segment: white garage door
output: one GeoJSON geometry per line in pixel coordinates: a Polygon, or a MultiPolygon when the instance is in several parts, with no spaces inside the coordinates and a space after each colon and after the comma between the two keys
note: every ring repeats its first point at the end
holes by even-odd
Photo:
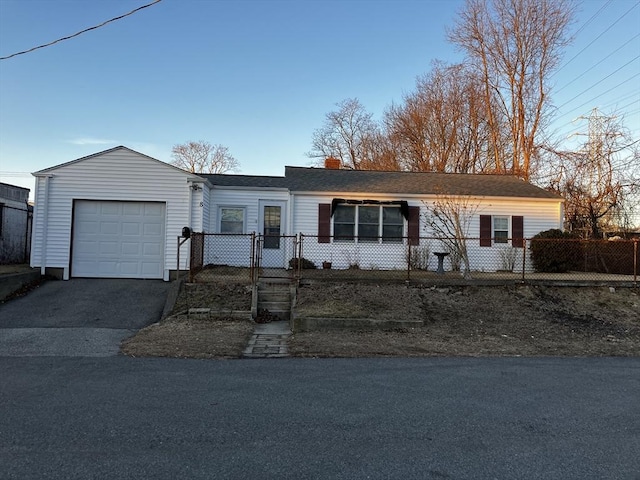
{"type": "Polygon", "coordinates": [[[121,278],[163,278],[164,258],[165,203],[157,202],[80,201],[79,201],[74,202],[74,219],[71,276],[78,277],[121,278]]]}

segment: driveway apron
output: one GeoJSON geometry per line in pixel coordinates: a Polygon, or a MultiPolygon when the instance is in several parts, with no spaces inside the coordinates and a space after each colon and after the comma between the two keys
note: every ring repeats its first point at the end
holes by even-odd
{"type": "Polygon", "coordinates": [[[171,283],[155,280],[112,279],[74,279],[67,281],[47,281],[23,297],[0,304],[0,356],[82,356],[99,357],[117,355],[121,341],[142,328],[160,319],[171,283]]]}

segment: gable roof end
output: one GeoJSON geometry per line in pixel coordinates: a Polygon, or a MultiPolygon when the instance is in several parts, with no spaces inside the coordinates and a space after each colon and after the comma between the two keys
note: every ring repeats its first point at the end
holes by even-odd
{"type": "Polygon", "coordinates": [[[193,176],[195,178],[202,177],[157,159],[124,146],[118,146],[112,148],[60,164],[37,171],[32,173],[33,176],[37,176],[45,174],[67,166],[107,154],[122,150],[138,155],[147,159],[158,163],[168,168],[170,168],[185,174],[193,176]]]}

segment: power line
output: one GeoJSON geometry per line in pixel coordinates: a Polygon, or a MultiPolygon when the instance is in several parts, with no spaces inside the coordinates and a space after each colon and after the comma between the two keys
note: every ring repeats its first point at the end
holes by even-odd
{"type": "MultiPolygon", "coordinates": [[[[640,2],[636,2],[632,7],[623,14],[610,25],[594,39],[582,49],[563,65],[555,71],[555,75],[564,68],[600,38],[628,14],[628,13],[639,5],[640,5],[640,2]]],[[[595,14],[597,15],[602,9],[602,8],[595,14]]]]}
{"type": "Polygon", "coordinates": [[[110,23],[124,18],[160,2],[162,0],[154,0],[152,2],[137,8],[127,13],[110,19],[101,23],[101,24],[84,29],[74,34],[57,39],[51,42],[34,47],[23,51],[17,52],[7,56],[0,57],[0,60],[4,60],[21,55],[43,48],[51,46],[55,44],[78,36],[89,31],[100,28],[110,23]]]}
{"type": "Polygon", "coordinates": [[[580,33],[598,16],[613,0],[608,0],[605,4],[601,6],[599,10],[588,19],[575,33],[576,36],[580,33]]]}
{"type": "Polygon", "coordinates": [[[640,55],[638,55],[632,59],[600,80],[578,94],[557,108],[561,108],[572,102],[574,100],[588,91],[601,83],[631,63],[640,58],[640,55]]]}
{"type": "Polygon", "coordinates": [[[563,90],[570,85],[581,78],[596,67],[605,61],[609,59],[616,53],[628,44],[637,38],[640,37],[640,33],[637,34],[615,50],[607,55],[598,62],[566,84],[562,87],[554,92],[556,94],[563,90]]]}

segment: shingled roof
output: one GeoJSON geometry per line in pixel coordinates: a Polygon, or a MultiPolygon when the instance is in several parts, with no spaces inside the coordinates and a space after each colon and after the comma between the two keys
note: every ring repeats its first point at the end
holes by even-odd
{"type": "Polygon", "coordinates": [[[214,186],[246,187],[263,188],[276,188],[289,189],[288,179],[282,176],[264,176],[242,175],[216,174],[198,174],[198,176],[205,178],[214,186]]]}
{"type": "Polygon", "coordinates": [[[393,172],[294,167],[286,166],[284,177],[235,175],[214,175],[200,174],[213,184],[220,186],[285,188],[293,192],[309,192],[399,194],[432,195],[437,194],[483,196],[539,198],[560,199],[558,195],[535,186],[511,175],[461,174],[428,172],[393,172]]]}

